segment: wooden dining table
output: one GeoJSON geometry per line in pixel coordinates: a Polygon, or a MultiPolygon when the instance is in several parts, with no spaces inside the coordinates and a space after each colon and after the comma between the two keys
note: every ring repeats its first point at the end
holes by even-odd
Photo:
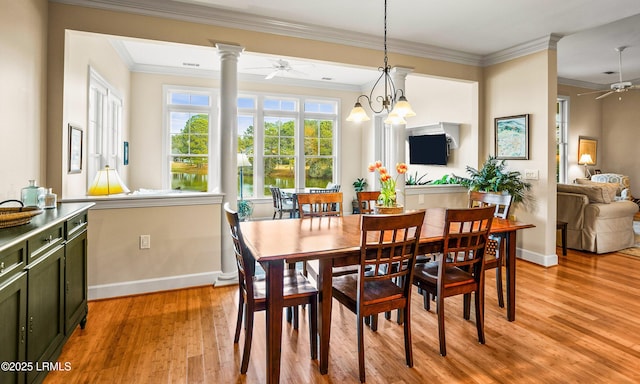
{"type": "MultiPolygon", "coordinates": [[[[326,374],[328,370],[332,301],[332,267],[337,266],[354,265],[359,263],[361,232],[361,215],[349,215],[340,217],[318,217],[310,218],[241,222],[241,229],[249,250],[266,271],[266,290],[267,300],[266,323],[266,357],[267,361],[266,370],[267,383],[278,383],[280,374],[283,303],[283,281],[284,261],[293,262],[309,260],[319,260],[319,268],[317,282],[319,293],[318,322],[319,344],[319,369],[322,374],[326,374]]],[[[515,295],[516,273],[516,234],[518,230],[534,227],[533,225],[505,219],[493,218],[491,233],[504,233],[506,240],[507,319],[514,322],[516,305],[515,295]]],[[[433,253],[442,250],[445,208],[427,208],[419,244],[419,254],[433,253]]]]}

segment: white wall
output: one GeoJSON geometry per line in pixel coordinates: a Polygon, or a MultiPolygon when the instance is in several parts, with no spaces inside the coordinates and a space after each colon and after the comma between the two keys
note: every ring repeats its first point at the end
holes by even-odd
{"type": "MultiPolygon", "coordinates": [[[[407,80],[407,89],[406,94],[417,115],[407,119],[407,127],[411,128],[441,122],[460,123],[460,135],[459,148],[451,150],[447,166],[409,165],[409,173],[427,174],[424,180],[432,180],[441,178],[444,174],[464,176],[466,165],[477,167],[479,134],[478,118],[474,104],[478,100],[477,91],[477,83],[456,80],[422,76],[410,76],[407,80]]],[[[407,147],[407,165],[409,152],[407,147]]]]}
{"type": "MultiPolygon", "coordinates": [[[[83,146],[82,172],[73,174],[67,173],[68,164],[67,156],[62,155],[62,189],[60,198],[68,198],[86,196],[88,177],[93,178],[93,175],[87,175],[88,131],[88,105],[89,67],[93,68],[102,78],[115,88],[118,95],[123,100],[123,113],[122,140],[126,142],[129,138],[130,84],[130,72],[108,41],[106,36],[74,31],[66,31],[65,56],[63,119],[62,134],[62,150],[65,155],[68,150],[68,133],[67,124],[71,123],[82,128],[84,133],[83,146]]],[[[121,175],[126,185],[128,181],[127,167],[120,167],[121,175]]]]}

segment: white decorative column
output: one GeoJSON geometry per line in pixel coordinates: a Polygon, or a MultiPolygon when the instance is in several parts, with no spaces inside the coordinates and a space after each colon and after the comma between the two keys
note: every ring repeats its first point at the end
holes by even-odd
{"type": "MultiPolygon", "coordinates": [[[[390,151],[390,158],[392,159],[392,163],[388,165],[389,169],[395,169],[395,164],[407,161],[406,160],[406,139],[407,137],[405,124],[395,124],[392,128],[391,141],[388,148],[390,151]]],[[[396,88],[396,90],[401,89],[405,92],[405,84],[406,76],[414,70],[410,68],[400,67],[393,67],[391,70],[391,74],[392,80],[396,88]]],[[[397,197],[399,203],[404,205],[405,201],[404,191],[405,187],[405,177],[399,177],[397,183],[397,187],[401,192],[397,197]]]]}
{"type": "MultiPolygon", "coordinates": [[[[224,194],[223,203],[229,202],[233,209],[237,209],[237,158],[236,154],[237,148],[237,110],[238,80],[237,68],[238,58],[244,49],[240,46],[216,43],[215,45],[219,52],[221,64],[220,79],[220,95],[219,102],[220,106],[219,117],[221,171],[221,190],[224,194]]],[[[229,225],[223,210],[221,217],[221,265],[222,273],[218,278],[216,285],[222,285],[235,282],[237,275],[233,243],[228,231],[229,225]]]]}

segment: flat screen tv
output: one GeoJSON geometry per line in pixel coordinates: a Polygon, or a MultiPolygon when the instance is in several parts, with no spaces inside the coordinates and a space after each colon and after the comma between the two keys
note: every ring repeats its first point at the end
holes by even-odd
{"type": "Polygon", "coordinates": [[[445,134],[435,134],[431,135],[409,136],[409,158],[411,164],[442,165],[446,165],[448,160],[448,148],[446,136],[445,134]]]}

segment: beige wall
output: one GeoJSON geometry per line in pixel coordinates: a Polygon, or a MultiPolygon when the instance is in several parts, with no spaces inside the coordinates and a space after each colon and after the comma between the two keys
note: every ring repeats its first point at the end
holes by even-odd
{"type": "Polygon", "coordinates": [[[220,258],[221,226],[221,208],[219,204],[174,206],[107,209],[90,209],[89,216],[88,262],[88,281],[91,298],[98,298],[160,290],[199,284],[211,284],[215,279],[215,272],[221,270],[220,258]],[[139,249],[139,235],[151,235],[151,249],[139,249]]]}
{"type": "Polygon", "coordinates": [[[555,245],[555,225],[547,225],[555,222],[556,213],[555,160],[555,101],[557,93],[556,78],[556,51],[546,51],[533,54],[486,68],[484,97],[485,103],[485,129],[483,139],[487,150],[484,157],[494,153],[494,118],[522,114],[530,114],[529,123],[529,160],[507,160],[508,167],[524,174],[525,170],[539,170],[539,180],[531,180],[535,199],[535,207],[527,210],[518,207],[515,212],[518,220],[535,224],[536,228],[526,230],[519,238],[519,246],[525,249],[524,256],[536,260],[540,257],[543,264],[557,260],[555,245]]]}
{"type": "Polygon", "coordinates": [[[47,0],[24,0],[20,1],[0,0],[0,78],[3,90],[0,94],[0,110],[3,114],[0,130],[0,201],[11,199],[20,199],[20,189],[28,185],[28,179],[35,179],[39,185],[48,186],[48,181],[45,177],[47,142],[46,119],[46,108],[47,24],[47,0]]]}
{"type": "Polygon", "coordinates": [[[638,146],[640,134],[640,91],[631,91],[620,95],[621,101],[617,95],[612,95],[602,100],[602,133],[599,143],[598,156],[602,155],[602,172],[608,172],[624,174],[630,176],[631,192],[634,197],[640,197],[640,156],[638,156],[638,146]]]}

